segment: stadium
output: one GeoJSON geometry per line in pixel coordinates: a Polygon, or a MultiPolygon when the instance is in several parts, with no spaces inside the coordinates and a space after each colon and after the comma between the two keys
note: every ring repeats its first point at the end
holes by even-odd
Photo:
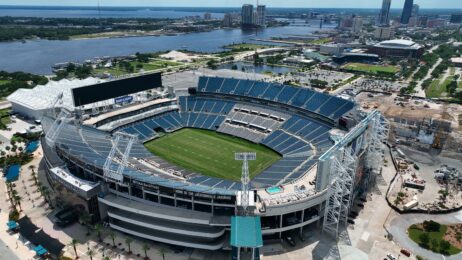
{"type": "Polygon", "coordinates": [[[57,100],[70,94],[57,95],[52,107],[42,120],[44,134],[42,141],[48,181],[60,192],[60,203],[64,205],[78,205],[92,216],[93,221],[106,221],[113,229],[138,237],[177,246],[207,250],[233,250],[235,256],[238,248],[257,249],[270,240],[279,239],[289,234],[302,235],[307,226],[315,226],[336,236],[340,225],[347,222],[350,205],[364,194],[380,170],[382,162],[382,147],[388,133],[386,120],[377,112],[363,113],[353,101],[304,88],[243,79],[200,76],[198,83],[180,91],[171,89],[163,95],[154,95],[153,90],[162,88],[162,77],[159,73],[70,88],[73,106],[57,100]],[[143,96],[143,101],[132,98],[143,96]]]}

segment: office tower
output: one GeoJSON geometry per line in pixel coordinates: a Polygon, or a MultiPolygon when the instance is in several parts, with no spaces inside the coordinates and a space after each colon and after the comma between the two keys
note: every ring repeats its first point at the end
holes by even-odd
{"type": "Polygon", "coordinates": [[[374,34],[375,38],[382,40],[389,39],[391,38],[392,32],[392,28],[390,27],[377,27],[374,34]]]}
{"type": "Polygon", "coordinates": [[[390,12],[391,0],[383,0],[382,7],[379,17],[379,23],[381,26],[385,26],[389,25],[389,16],[390,12]]]}
{"type": "Polygon", "coordinates": [[[252,27],[253,25],[253,5],[247,4],[246,4],[242,6],[242,27],[252,27]]]}
{"type": "Polygon", "coordinates": [[[205,20],[211,20],[212,16],[211,13],[204,13],[204,17],[203,15],[204,19],[205,20]]]}
{"type": "Polygon", "coordinates": [[[231,13],[226,13],[224,17],[223,24],[226,27],[231,27],[233,24],[233,18],[231,13]]]}
{"type": "Polygon", "coordinates": [[[266,6],[264,5],[258,5],[257,8],[257,18],[256,25],[261,27],[265,27],[266,25],[266,6]]]}
{"type": "Polygon", "coordinates": [[[401,18],[401,24],[408,24],[409,22],[409,20],[412,14],[413,6],[413,0],[406,0],[404,4],[403,10],[401,18]]]}
{"type": "Polygon", "coordinates": [[[418,16],[420,8],[421,7],[417,4],[414,4],[412,10],[412,15],[410,16],[416,16],[414,17],[418,16]]]}
{"type": "Polygon", "coordinates": [[[353,20],[352,32],[355,34],[357,34],[361,33],[363,25],[363,21],[361,17],[355,17],[353,20]]]}

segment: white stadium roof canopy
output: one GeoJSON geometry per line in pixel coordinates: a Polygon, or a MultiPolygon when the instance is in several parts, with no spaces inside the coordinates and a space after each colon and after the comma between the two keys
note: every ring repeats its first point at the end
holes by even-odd
{"type": "Polygon", "coordinates": [[[51,108],[58,97],[61,93],[63,94],[62,101],[56,106],[61,107],[66,107],[67,109],[74,110],[74,104],[72,94],[72,89],[104,82],[103,80],[91,77],[83,80],[76,79],[72,80],[65,79],[58,81],[50,81],[45,85],[39,85],[31,89],[19,89],[6,98],[12,103],[16,103],[33,110],[42,110],[51,108]]]}

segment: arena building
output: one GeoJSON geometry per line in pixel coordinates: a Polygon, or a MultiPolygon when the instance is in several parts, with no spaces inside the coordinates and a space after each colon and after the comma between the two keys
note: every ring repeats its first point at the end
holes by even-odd
{"type": "Polygon", "coordinates": [[[382,57],[394,57],[415,58],[419,58],[423,55],[424,51],[424,46],[421,45],[409,40],[399,39],[384,41],[374,45],[370,47],[370,52],[378,55],[382,57]]]}
{"type": "MultiPolygon", "coordinates": [[[[131,91],[105,91],[106,86],[96,85],[73,89],[75,112],[63,110],[55,117],[45,116],[42,121],[45,134],[42,140],[48,180],[61,190],[60,203],[78,205],[90,214],[94,221],[107,221],[112,228],[137,237],[174,245],[207,250],[233,250],[234,258],[239,256],[239,247],[249,247],[255,250],[271,239],[280,238],[291,232],[302,234],[306,226],[319,225],[327,232],[337,235],[339,225],[347,222],[350,205],[367,190],[369,185],[380,172],[382,161],[382,147],[388,132],[385,119],[377,111],[367,114],[359,111],[355,102],[308,89],[242,79],[208,77],[200,77],[198,85],[192,86],[181,96],[172,95],[102,112],[89,118],[83,115],[93,112],[78,108],[102,100],[128,95],[131,91]],[[184,130],[210,132],[214,141],[216,135],[225,136],[237,145],[244,143],[246,147],[258,146],[256,156],[237,154],[235,158],[234,152],[250,152],[245,150],[230,151],[224,146],[216,146],[192,135],[186,137],[187,148],[181,149],[175,145],[177,134],[184,130]],[[243,160],[242,178],[239,182],[241,165],[238,161],[238,178],[230,178],[234,166],[229,165],[229,171],[218,171],[213,175],[205,172],[224,162],[214,159],[224,155],[232,157],[227,162],[231,164],[236,159],[243,160]],[[247,159],[264,159],[263,148],[279,156],[276,161],[258,168],[247,159]],[[160,152],[149,152],[150,144],[162,139],[167,140],[162,146],[175,152],[167,153],[171,158],[163,157],[160,152]],[[173,162],[196,158],[199,154],[206,165],[203,172],[186,166],[198,163],[190,161],[182,166],[173,162]],[[180,152],[189,156],[178,158],[180,152]]],[[[136,82],[136,91],[150,91],[161,86],[157,76],[119,81],[110,86],[125,90],[136,82]]],[[[154,148],[160,148],[161,142],[153,144],[154,148]]]]}

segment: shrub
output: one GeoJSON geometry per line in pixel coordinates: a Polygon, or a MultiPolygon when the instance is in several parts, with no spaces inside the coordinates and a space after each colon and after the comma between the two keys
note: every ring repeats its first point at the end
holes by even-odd
{"type": "Polygon", "coordinates": [[[423,233],[419,235],[419,239],[421,242],[421,246],[425,248],[428,248],[428,245],[430,241],[430,237],[428,233],[423,233]]]}
{"type": "Polygon", "coordinates": [[[19,219],[19,212],[15,209],[14,209],[10,211],[9,214],[9,220],[16,221],[20,220],[19,219]]]}
{"type": "Polygon", "coordinates": [[[437,222],[431,220],[429,221],[425,221],[423,222],[423,226],[425,230],[425,231],[432,232],[438,232],[440,229],[441,225],[437,222]]]}

